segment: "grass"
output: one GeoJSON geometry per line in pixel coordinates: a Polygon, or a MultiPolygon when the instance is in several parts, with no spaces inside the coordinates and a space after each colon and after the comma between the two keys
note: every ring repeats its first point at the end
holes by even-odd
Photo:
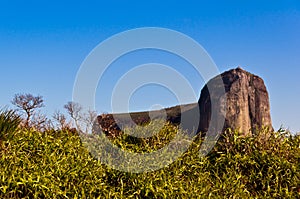
{"type": "MultiPolygon", "coordinates": [[[[300,135],[290,135],[287,131],[275,132],[266,136],[267,130],[263,129],[253,137],[240,137],[238,132],[228,130],[210,153],[204,157],[200,157],[198,152],[201,145],[201,139],[196,139],[191,145],[187,152],[170,165],[159,170],[145,173],[128,173],[115,170],[94,159],[83,145],[78,135],[67,131],[58,131],[40,132],[24,129],[10,128],[9,135],[0,144],[0,198],[300,198],[300,135]]],[[[151,138],[141,138],[135,139],[127,135],[110,140],[116,145],[127,150],[140,153],[155,151],[170,141],[176,133],[176,127],[168,123],[151,138]]],[[[149,128],[156,131],[154,123],[149,128]]],[[[126,129],[130,131],[135,131],[140,129],[126,129]]]]}

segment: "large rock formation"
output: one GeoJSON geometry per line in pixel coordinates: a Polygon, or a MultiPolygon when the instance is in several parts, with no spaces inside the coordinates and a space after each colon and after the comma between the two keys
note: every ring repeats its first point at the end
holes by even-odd
{"type": "Polygon", "coordinates": [[[268,93],[264,82],[261,78],[246,71],[240,68],[237,68],[220,74],[224,84],[220,85],[220,81],[216,81],[221,77],[216,77],[209,81],[207,85],[202,89],[200,98],[198,102],[200,110],[200,117],[199,130],[203,132],[207,131],[210,125],[214,125],[213,121],[211,121],[212,110],[211,105],[213,101],[216,105],[214,108],[219,116],[225,118],[225,123],[223,129],[230,128],[238,130],[245,135],[251,135],[257,128],[266,127],[272,128],[270,113],[270,109],[268,93]],[[219,90],[221,86],[225,87],[225,93],[220,94],[219,90]]]}
{"type": "MultiPolygon", "coordinates": [[[[238,130],[245,135],[250,135],[254,133],[257,128],[266,127],[272,128],[270,113],[269,97],[264,82],[261,78],[246,71],[240,68],[236,68],[225,72],[209,81],[202,90],[198,103],[177,106],[165,109],[166,119],[170,122],[176,124],[182,124],[182,128],[193,131],[193,129],[198,128],[198,132],[206,132],[209,130],[210,135],[216,134],[229,128],[238,130]]],[[[98,124],[103,131],[108,135],[113,136],[118,136],[121,132],[119,125],[124,126],[129,126],[134,122],[135,124],[142,125],[147,123],[151,120],[149,111],[126,114],[109,114],[98,116],[98,124]]],[[[159,111],[152,111],[153,115],[159,115],[159,111]]]]}

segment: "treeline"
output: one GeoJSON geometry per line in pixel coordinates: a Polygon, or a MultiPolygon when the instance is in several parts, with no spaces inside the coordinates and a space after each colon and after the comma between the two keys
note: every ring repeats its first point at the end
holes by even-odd
{"type": "Polygon", "coordinates": [[[69,130],[73,131],[80,130],[84,132],[91,128],[97,116],[96,112],[91,110],[84,111],[81,105],[75,102],[67,102],[63,107],[67,113],[67,115],[58,110],[50,117],[42,113],[41,109],[46,106],[45,105],[43,97],[39,95],[35,96],[31,94],[28,93],[24,94],[16,94],[11,101],[12,105],[16,108],[10,109],[3,107],[1,110],[12,117],[18,118],[19,123],[19,127],[30,129],[34,129],[38,131],[61,130],[69,130]]]}

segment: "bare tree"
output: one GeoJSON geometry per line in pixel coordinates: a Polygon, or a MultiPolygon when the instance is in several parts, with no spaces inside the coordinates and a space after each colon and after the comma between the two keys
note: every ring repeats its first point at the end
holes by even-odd
{"type": "Polygon", "coordinates": [[[55,111],[52,117],[53,117],[54,120],[58,123],[59,127],[60,130],[64,130],[71,129],[71,123],[68,121],[67,120],[66,116],[58,111],[55,111]]]}
{"type": "Polygon", "coordinates": [[[64,107],[67,111],[70,116],[74,121],[77,128],[80,128],[80,120],[82,120],[82,115],[81,113],[82,109],[81,105],[75,102],[68,102],[64,107]]]}
{"type": "Polygon", "coordinates": [[[67,111],[70,116],[73,120],[75,124],[78,131],[82,133],[87,133],[92,131],[94,123],[97,117],[97,113],[96,112],[89,109],[90,110],[83,110],[82,106],[79,104],[75,102],[68,102],[64,107],[67,111]]]}
{"type": "Polygon", "coordinates": [[[50,119],[48,119],[46,115],[41,113],[42,112],[37,112],[33,114],[32,119],[29,126],[37,130],[42,132],[49,131],[51,129],[53,129],[53,127],[52,123],[50,119]]]}
{"type": "Polygon", "coordinates": [[[84,117],[84,121],[86,125],[86,132],[91,132],[93,130],[93,126],[97,117],[97,113],[95,111],[89,110],[88,110],[84,117]]]}
{"type": "Polygon", "coordinates": [[[26,116],[25,123],[25,127],[29,127],[29,125],[31,118],[34,114],[36,110],[37,109],[43,107],[44,107],[44,101],[42,96],[34,96],[31,94],[16,94],[11,102],[14,105],[18,108],[18,110],[25,112],[26,116]]]}

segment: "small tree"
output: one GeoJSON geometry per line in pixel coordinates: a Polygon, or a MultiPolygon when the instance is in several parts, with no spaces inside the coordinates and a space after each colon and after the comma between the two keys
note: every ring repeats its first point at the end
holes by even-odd
{"type": "Polygon", "coordinates": [[[84,121],[86,125],[86,132],[92,131],[93,130],[93,126],[97,117],[97,113],[95,111],[89,110],[88,110],[84,117],[84,121]]]}
{"type": "Polygon", "coordinates": [[[51,120],[47,118],[47,116],[43,114],[39,111],[34,113],[29,126],[41,132],[48,131],[54,128],[53,127],[51,120]]]}
{"type": "Polygon", "coordinates": [[[13,99],[12,102],[12,104],[16,106],[18,109],[26,114],[25,125],[25,127],[29,127],[29,125],[31,118],[34,114],[36,110],[37,109],[43,107],[44,107],[44,101],[42,96],[34,96],[31,94],[16,94],[13,99]]]}
{"type": "Polygon", "coordinates": [[[58,128],[61,130],[70,130],[71,128],[71,123],[68,121],[67,120],[66,116],[58,111],[55,111],[52,117],[53,117],[53,118],[59,126],[58,128]]]}
{"type": "Polygon", "coordinates": [[[82,115],[81,113],[82,109],[81,105],[75,102],[68,102],[64,107],[67,111],[71,118],[74,120],[76,127],[80,129],[80,120],[82,120],[82,115]]]}
{"type": "Polygon", "coordinates": [[[87,133],[91,131],[93,127],[93,125],[97,117],[97,113],[95,111],[89,110],[83,110],[83,109],[81,105],[75,102],[68,102],[64,107],[67,111],[70,116],[73,120],[75,124],[78,131],[83,133],[83,132],[87,133]]]}

